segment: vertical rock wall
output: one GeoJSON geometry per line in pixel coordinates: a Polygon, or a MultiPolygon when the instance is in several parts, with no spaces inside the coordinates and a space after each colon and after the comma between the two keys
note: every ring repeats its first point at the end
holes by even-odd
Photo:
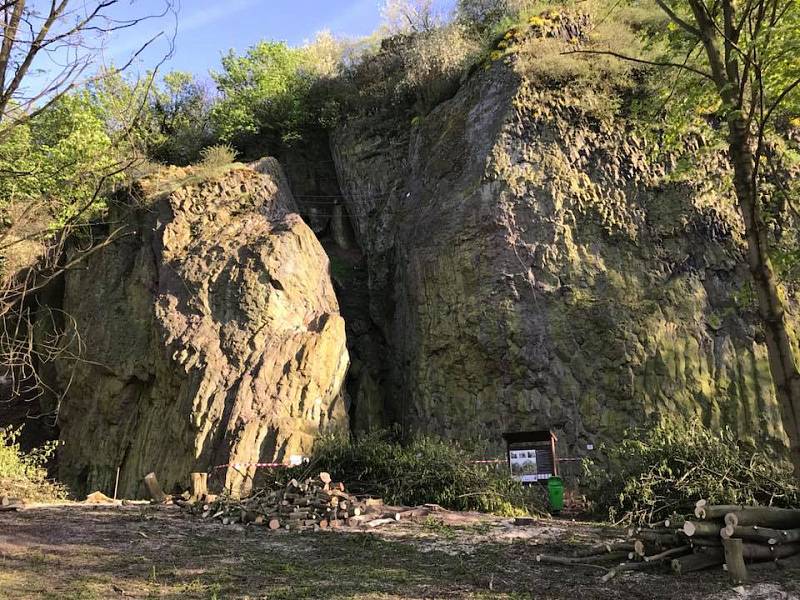
{"type": "Polygon", "coordinates": [[[582,455],[589,445],[621,435],[626,428],[664,418],[700,418],[712,426],[727,424],[746,434],[781,444],[785,441],[742,255],[741,225],[730,198],[723,196],[720,158],[709,158],[693,181],[669,177],[674,165],[654,163],[644,140],[633,134],[623,118],[602,119],[594,107],[605,99],[530,84],[502,64],[472,76],[455,97],[413,123],[384,114],[380,131],[375,129],[376,116],[350,120],[332,135],[333,152],[360,246],[369,258],[372,317],[385,330],[392,358],[386,412],[409,427],[499,447],[503,431],[552,428],[560,434],[562,455],[582,455]],[[388,139],[383,130],[398,130],[388,139]]]}

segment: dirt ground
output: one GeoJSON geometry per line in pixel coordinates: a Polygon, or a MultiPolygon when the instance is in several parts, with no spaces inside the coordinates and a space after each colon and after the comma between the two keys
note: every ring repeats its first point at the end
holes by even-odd
{"type": "Polygon", "coordinates": [[[736,591],[730,588],[721,570],[676,577],[668,573],[622,574],[607,583],[600,583],[601,571],[576,567],[543,566],[534,560],[537,553],[567,553],[577,545],[615,538],[620,532],[591,524],[549,520],[518,527],[506,519],[459,513],[440,513],[421,522],[392,525],[373,532],[355,532],[345,529],[303,533],[271,532],[262,527],[233,525],[197,520],[172,507],[106,507],[75,505],[34,509],[16,513],[0,513],[0,599],[106,599],[127,598],[208,599],[340,599],[465,598],[598,600],[603,599],[781,599],[800,598],[800,560],[753,568],[751,584],[736,591]]]}

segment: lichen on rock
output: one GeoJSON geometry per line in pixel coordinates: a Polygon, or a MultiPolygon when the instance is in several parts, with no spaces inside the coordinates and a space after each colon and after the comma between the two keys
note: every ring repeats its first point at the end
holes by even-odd
{"type": "MultiPolygon", "coordinates": [[[[411,125],[394,122],[394,145],[382,147],[369,143],[375,117],[353,118],[333,133],[333,152],[360,246],[369,257],[372,315],[383,327],[393,360],[385,411],[410,429],[429,431],[500,449],[502,432],[551,428],[559,434],[561,456],[580,456],[603,440],[617,439],[629,428],[662,420],[700,417],[711,426],[730,425],[743,434],[781,446],[786,442],[755,313],[736,304],[749,279],[742,258],[742,227],[725,184],[720,156],[710,152],[693,178],[675,178],[671,157],[657,157],[623,114],[599,119],[588,90],[531,81],[500,62],[471,76],[454,97],[411,125]],[[381,204],[364,206],[371,193],[381,197],[381,204]]],[[[616,106],[593,91],[597,105],[616,106]]]]}
{"type": "MultiPolygon", "coordinates": [[[[57,387],[66,391],[58,413],[62,446],[59,458],[60,477],[78,494],[96,489],[113,490],[116,471],[120,468],[120,496],[142,495],[141,478],[154,470],[166,489],[188,484],[188,473],[230,464],[285,461],[293,454],[306,455],[320,432],[348,427],[341,388],[348,365],[344,326],[330,280],[327,255],[299,215],[276,162],[267,159],[253,168],[237,165],[212,173],[173,171],[138,183],[135,205],[124,197],[110,219],[126,224],[125,236],[89,258],[82,268],[65,274],[63,308],[82,343],[81,361],[59,363],[57,387]]],[[[242,466],[211,471],[227,488],[237,493],[252,484],[254,468],[242,466]]]]}

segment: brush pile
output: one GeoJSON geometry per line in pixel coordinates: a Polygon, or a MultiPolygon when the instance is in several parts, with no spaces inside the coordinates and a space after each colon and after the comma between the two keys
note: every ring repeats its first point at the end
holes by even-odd
{"type": "Polygon", "coordinates": [[[177,502],[181,506],[205,519],[219,519],[223,524],[248,523],[265,526],[272,530],[285,529],[295,531],[314,530],[342,527],[356,527],[373,528],[399,522],[400,520],[424,517],[429,513],[429,508],[386,507],[380,499],[356,497],[346,492],[344,484],[332,482],[329,473],[323,472],[316,478],[310,478],[303,481],[292,479],[282,489],[259,489],[246,498],[208,495],[177,502]]]}
{"type": "Polygon", "coordinates": [[[764,506],[710,505],[703,499],[696,503],[694,515],[690,518],[676,516],[646,528],[640,527],[628,529],[628,541],[603,544],[569,557],[538,555],[535,560],[542,563],[584,566],[606,570],[602,581],[607,581],[620,572],[665,568],[669,567],[677,575],[722,566],[736,585],[748,580],[746,564],[773,561],[800,554],[800,509],[789,509],[764,506]]]}

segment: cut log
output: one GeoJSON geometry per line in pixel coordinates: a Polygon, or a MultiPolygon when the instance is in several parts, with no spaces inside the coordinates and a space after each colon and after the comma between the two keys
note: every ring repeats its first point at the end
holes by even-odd
{"type": "Polygon", "coordinates": [[[800,543],[785,544],[773,546],[767,546],[749,543],[743,543],[742,548],[743,558],[748,562],[758,562],[775,560],[792,556],[800,553],[800,543]]]}
{"type": "Polygon", "coordinates": [[[320,472],[318,476],[320,481],[321,481],[325,484],[330,484],[332,480],[331,475],[327,472],[320,472]]]}
{"type": "Polygon", "coordinates": [[[156,477],[155,473],[152,472],[145,475],[144,482],[152,501],[159,504],[166,502],[166,497],[156,477]]]}
{"type": "Polygon", "coordinates": [[[737,511],[748,507],[740,505],[704,505],[695,507],[695,515],[698,519],[705,520],[720,520],[724,518],[727,513],[737,511]]]}
{"type": "Polygon", "coordinates": [[[599,562],[619,562],[627,559],[627,552],[623,551],[617,551],[615,552],[607,552],[591,556],[575,557],[566,557],[541,554],[536,555],[535,559],[538,562],[549,564],[578,565],[587,565],[599,562]]]}
{"type": "Polygon", "coordinates": [[[771,545],[776,545],[788,543],[800,542],[800,527],[795,529],[781,530],[776,530],[776,535],[767,542],[771,545]]]}
{"type": "Polygon", "coordinates": [[[208,474],[203,472],[194,472],[190,474],[192,489],[191,499],[198,501],[203,501],[208,493],[207,486],[207,482],[208,474]]]}
{"type": "Polygon", "coordinates": [[[271,530],[275,530],[280,529],[281,525],[280,521],[277,519],[271,519],[268,524],[268,528],[271,530]]]}
{"type": "Polygon", "coordinates": [[[706,552],[690,554],[671,560],[671,568],[673,572],[679,575],[722,565],[725,562],[724,553],[721,549],[713,549],[706,552]]]}
{"type": "Polygon", "coordinates": [[[732,583],[735,585],[740,585],[748,581],[748,574],[743,555],[743,543],[741,539],[733,539],[729,538],[723,540],[723,545],[725,557],[726,570],[727,570],[732,583]]]}
{"type": "Polygon", "coordinates": [[[412,520],[427,517],[430,513],[429,509],[423,508],[416,508],[402,511],[396,514],[400,515],[401,520],[412,520]]]}
{"type": "Polygon", "coordinates": [[[725,539],[730,538],[741,539],[750,542],[762,543],[769,545],[775,545],[800,541],[800,529],[794,529],[784,530],[755,526],[738,526],[726,525],[721,531],[720,536],[725,539]]]}
{"type": "Polygon", "coordinates": [[[755,525],[772,528],[781,529],[787,529],[800,528],[800,510],[759,506],[761,507],[744,507],[740,510],[728,512],[725,516],[725,524],[735,526],[751,526],[755,525]]]}
{"type": "Polygon", "coordinates": [[[397,519],[391,518],[377,518],[379,519],[374,519],[365,523],[365,526],[369,528],[373,528],[388,524],[395,523],[397,519]]]}
{"type": "Polygon", "coordinates": [[[650,556],[644,556],[644,562],[657,562],[666,560],[676,556],[680,556],[691,552],[691,548],[688,544],[680,547],[669,549],[657,554],[650,556]]]}
{"type": "Polygon", "coordinates": [[[720,532],[720,525],[714,522],[700,521],[686,521],[683,526],[683,532],[687,537],[700,536],[719,536],[720,532]]]}
{"type": "Polygon", "coordinates": [[[668,530],[639,530],[635,535],[636,539],[649,543],[655,544],[662,547],[672,547],[684,545],[686,541],[686,537],[682,531],[668,530]]]}
{"type": "Polygon", "coordinates": [[[675,556],[680,556],[691,552],[690,546],[677,547],[649,557],[645,557],[644,561],[624,563],[613,568],[605,575],[601,579],[602,582],[606,582],[616,576],[619,572],[644,570],[655,567],[667,561],[675,556]]]}
{"type": "Polygon", "coordinates": [[[635,551],[635,543],[629,542],[609,542],[597,545],[596,545],[578,550],[572,553],[572,557],[579,558],[590,556],[594,556],[599,554],[624,551],[629,553],[635,551]]]}

